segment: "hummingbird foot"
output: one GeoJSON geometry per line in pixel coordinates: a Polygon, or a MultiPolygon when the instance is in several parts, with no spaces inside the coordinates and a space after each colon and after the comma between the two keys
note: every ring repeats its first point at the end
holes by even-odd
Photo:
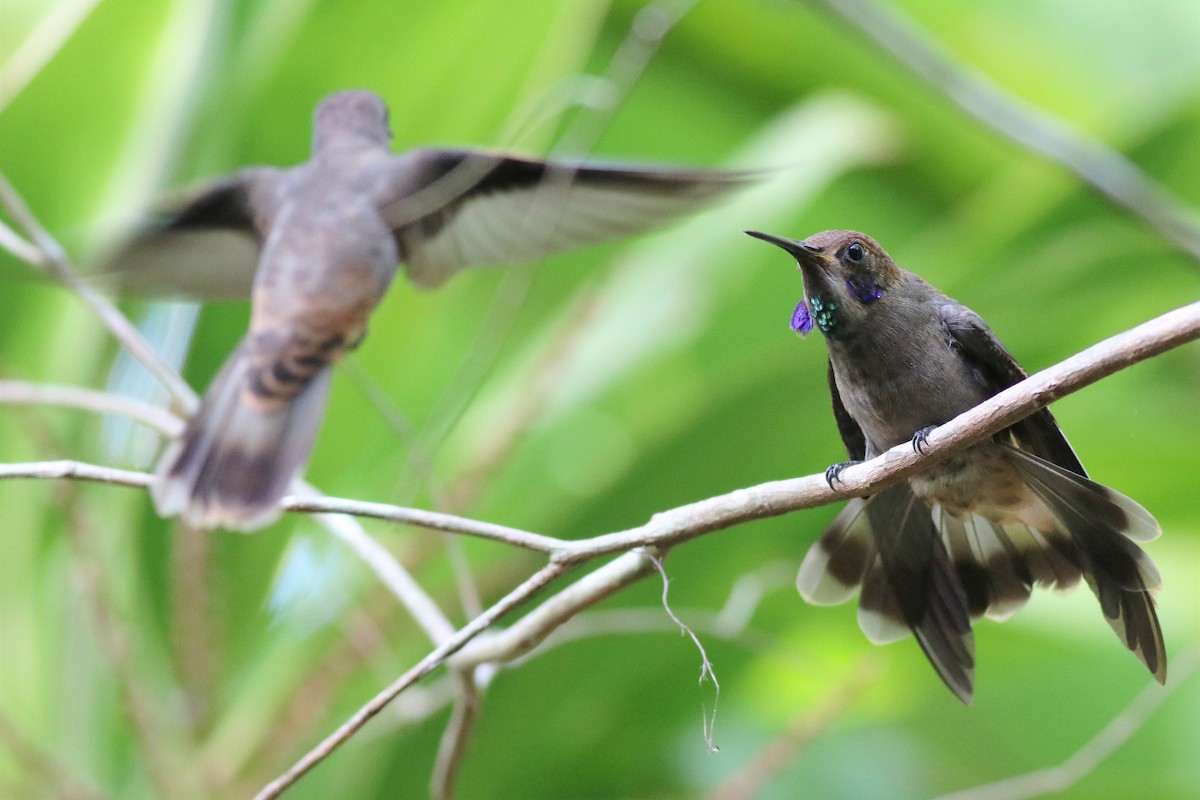
{"type": "Polygon", "coordinates": [[[912,439],[912,445],[914,450],[919,454],[923,454],[923,447],[928,444],[928,435],[939,426],[931,425],[916,432],[912,439]]]}
{"type": "Polygon", "coordinates": [[[834,482],[841,482],[840,474],[848,467],[862,463],[863,462],[855,459],[850,461],[842,462],[831,465],[825,470],[825,479],[831,490],[835,489],[834,482]]]}

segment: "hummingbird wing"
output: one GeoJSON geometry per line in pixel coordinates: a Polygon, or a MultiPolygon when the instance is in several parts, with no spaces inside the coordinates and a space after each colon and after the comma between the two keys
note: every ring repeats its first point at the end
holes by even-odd
{"type": "MultiPolygon", "coordinates": [[[[975,514],[968,520],[976,537],[990,527],[1004,548],[990,548],[993,553],[1007,552],[1007,557],[989,560],[982,578],[990,582],[986,594],[975,591],[970,577],[962,575],[969,596],[981,595],[986,601],[988,615],[1003,619],[1023,603],[1029,586],[1036,583],[1068,588],[1082,576],[1097,597],[1105,617],[1118,636],[1160,682],[1165,682],[1166,657],[1161,630],[1155,611],[1153,593],[1162,583],[1152,561],[1134,542],[1153,539],[1161,532],[1157,520],[1136,502],[1107,487],[1091,481],[1047,408],[1010,427],[1016,448],[1010,448],[1010,458],[1026,484],[1059,522],[1059,529],[1039,531],[1027,526],[997,525],[975,514]],[[1011,564],[1014,572],[1006,578],[1000,566],[1011,564]]],[[[1025,378],[1025,373],[978,315],[957,303],[942,305],[942,318],[963,353],[988,379],[995,393],[1025,378]]],[[[953,533],[946,528],[963,525],[942,514],[943,534],[953,533]]]]}
{"type": "MultiPolygon", "coordinates": [[[[939,306],[942,321],[964,358],[976,367],[984,377],[993,395],[1025,379],[1028,375],[979,315],[961,304],[951,301],[939,306]]],[[[1048,408],[1043,408],[1008,428],[1020,449],[1030,452],[1080,476],[1087,477],[1087,473],[1048,408]]]]}
{"type": "Polygon", "coordinates": [[[247,299],[250,293],[265,233],[260,221],[272,205],[272,199],[286,172],[270,167],[254,167],[188,191],[164,204],[146,224],[108,253],[91,279],[118,294],[200,300],[247,299]]]}
{"type": "Polygon", "coordinates": [[[862,429],[846,409],[837,387],[833,365],[829,362],[827,375],[832,405],[836,423],[840,434],[850,459],[859,461],[867,459],[867,443],[862,429]]]}
{"type": "Polygon", "coordinates": [[[417,149],[395,157],[380,214],[393,229],[409,279],[422,288],[434,288],[462,269],[534,260],[549,255],[647,231],[672,218],[697,210],[717,197],[748,183],[753,173],[619,166],[602,166],[539,160],[471,150],[417,149]]]}
{"type": "MultiPolygon", "coordinates": [[[[434,288],[462,269],[526,261],[643,232],[692,211],[749,182],[756,174],[744,172],[585,165],[529,159],[470,150],[416,149],[393,158],[367,191],[379,198],[381,216],[392,230],[409,278],[420,288],[434,288]]],[[[276,190],[288,172],[259,166],[193,190],[166,204],[149,223],[105,257],[92,278],[116,293],[201,300],[248,298],[265,234],[263,215],[276,205],[276,190]]]]}

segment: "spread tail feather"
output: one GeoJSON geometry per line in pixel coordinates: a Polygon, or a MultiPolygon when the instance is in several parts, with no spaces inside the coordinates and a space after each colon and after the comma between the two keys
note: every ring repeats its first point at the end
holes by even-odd
{"type": "Polygon", "coordinates": [[[1071,537],[1081,556],[1084,577],[1099,601],[1105,618],[1121,640],[1143,663],[1161,684],[1166,680],[1166,653],[1160,625],[1156,615],[1153,594],[1161,585],[1161,579],[1153,562],[1133,541],[1150,541],[1162,532],[1156,520],[1143,508],[1132,500],[1110,489],[1015,448],[1011,454],[1034,493],[1054,514],[1071,537]]]}
{"type": "Polygon", "coordinates": [[[954,516],[935,503],[932,510],[932,518],[946,546],[966,595],[972,621],[984,615],[996,621],[1005,621],[1025,605],[1035,585],[1050,587],[1065,593],[1074,588],[1082,576],[1082,558],[1074,541],[1066,531],[1042,531],[1022,523],[1000,523],[978,514],[954,516]]]}
{"type": "Polygon", "coordinates": [[[150,494],[161,516],[180,516],[187,524],[200,528],[226,527],[247,532],[272,523],[282,513],[279,504],[291,480],[308,459],[328,395],[331,369],[322,368],[296,396],[281,403],[258,403],[247,389],[251,368],[243,346],[238,348],[218,374],[180,438],[168,446],[158,465],[150,494]]]}
{"type": "Polygon", "coordinates": [[[1162,582],[1151,559],[1133,542],[1153,540],[1161,531],[1155,519],[1132,499],[1024,451],[1007,449],[1037,505],[1050,513],[1035,516],[1057,522],[1057,529],[1045,530],[1022,522],[998,521],[976,512],[954,516],[936,503],[931,508],[915,496],[907,483],[892,487],[868,499],[852,499],[809,550],[798,572],[797,588],[806,601],[819,605],[840,604],[860,592],[858,623],[871,642],[884,645],[913,633],[943,681],[963,702],[970,702],[974,657],[970,623],[981,616],[1003,621],[1022,607],[1036,584],[1068,592],[1084,578],[1098,598],[1106,619],[1122,641],[1161,683],[1166,679],[1166,653],[1152,595],[1162,582]]]}
{"type": "Polygon", "coordinates": [[[797,579],[798,590],[807,601],[824,605],[842,603],[861,588],[858,617],[862,631],[874,644],[885,644],[914,634],[924,653],[947,687],[964,703],[972,702],[975,657],[966,596],[925,504],[918,500],[906,484],[899,484],[867,499],[853,499],[806,554],[797,579]]]}
{"type": "Polygon", "coordinates": [[[871,598],[865,591],[860,600],[860,615],[874,611],[885,616],[898,610],[904,623],[910,628],[928,659],[948,688],[965,704],[970,704],[973,691],[975,654],[966,596],[926,505],[915,496],[908,484],[898,484],[871,498],[865,506],[879,554],[878,565],[886,577],[886,587],[892,598],[877,609],[870,607],[871,598]]]}

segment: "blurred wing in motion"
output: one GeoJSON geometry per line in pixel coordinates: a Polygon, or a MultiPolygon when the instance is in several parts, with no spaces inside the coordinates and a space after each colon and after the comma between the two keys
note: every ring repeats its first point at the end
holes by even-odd
{"type": "Polygon", "coordinates": [[[673,218],[695,211],[718,197],[750,182],[754,173],[623,166],[601,166],[542,161],[474,151],[423,149],[397,156],[392,200],[381,208],[385,221],[392,226],[410,279],[419,287],[432,289],[465,268],[522,262],[647,231],[673,218]]]}
{"type": "MultiPolygon", "coordinates": [[[[392,158],[374,186],[363,187],[380,198],[380,216],[393,231],[408,277],[420,288],[435,288],[464,268],[518,263],[647,231],[699,208],[752,180],[754,173],[657,168],[594,166],[535,160],[467,150],[416,149],[392,158]]],[[[248,169],[186,195],[113,251],[93,277],[102,286],[119,294],[201,300],[248,299],[268,219],[277,207],[287,172],[262,167],[248,169]]]]}
{"type": "Polygon", "coordinates": [[[148,223],[109,252],[91,278],[99,287],[120,295],[199,300],[249,299],[264,235],[259,221],[272,206],[271,201],[286,175],[282,170],[261,167],[248,169],[221,180],[197,188],[165,204],[148,223]]]}

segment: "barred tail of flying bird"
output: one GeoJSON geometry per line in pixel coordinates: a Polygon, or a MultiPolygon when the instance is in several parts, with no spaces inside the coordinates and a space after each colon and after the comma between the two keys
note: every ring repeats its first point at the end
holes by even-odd
{"type": "Polygon", "coordinates": [[[1160,534],[1158,522],[1132,499],[1029,453],[1002,444],[1006,455],[1024,481],[1022,521],[1003,521],[977,513],[953,514],[939,504],[927,505],[907,483],[891,487],[869,498],[852,500],[805,555],[796,586],[806,601],[822,606],[841,603],[860,593],[858,618],[861,629],[873,643],[884,644],[913,634],[941,678],[963,702],[971,702],[975,651],[970,623],[982,616],[1004,621],[1022,607],[1036,584],[1066,592],[1084,578],[1100,602],[1106,621],[1160,683],[1166,680],[1166,654],[1152,595],[1162,582],[1152,560],[1133,542],[1151,540],[1160,534]]]}
{"type": "Polygon", "coordinates": [[[332,371],[329,363],[314,364],[310,375],[277,368],[277,363],[254,357],[245,341],[233,353],[211,385],[180,438],[169,445],[159,462],[151,492],[156,509],[162,517],[179,516],[189,525],[199,528],[224,527],[247,532],[272,523],[282,513],[279,504],[293,476],[303,468],[310,454],[328,396],[332,371]],[[280,374],[291,381],[280,384],[280,374]]]}

